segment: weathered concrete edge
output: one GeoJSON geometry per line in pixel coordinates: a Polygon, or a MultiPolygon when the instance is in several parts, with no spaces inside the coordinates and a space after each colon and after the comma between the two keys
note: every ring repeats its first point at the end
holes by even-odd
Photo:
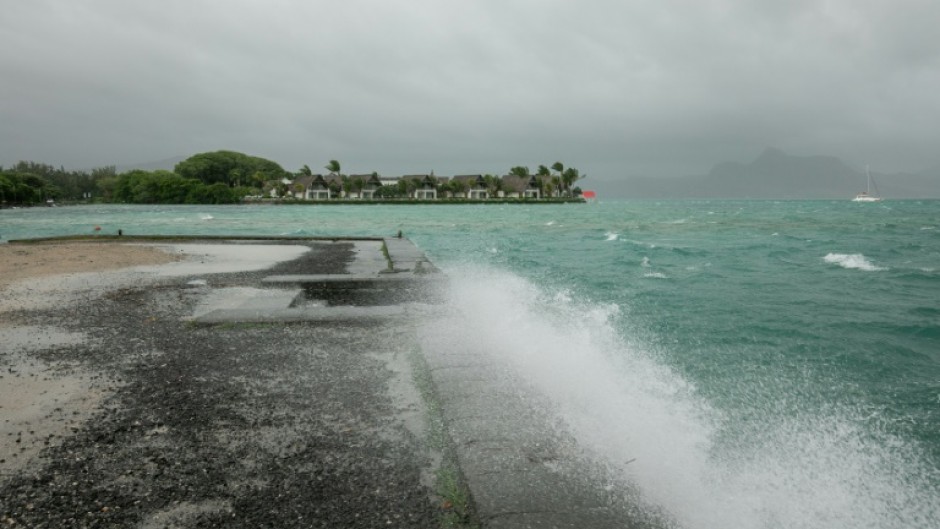
{"type": "Polygon", "coordinates": [[[225,309],[215,310],[192,319],[193,324],[252,323],[335,322],[363,323],[404,318],[404,311],[401,307],[393,306],[382,306],[380,307],[325,307],[291,308],[266,311],[254,309],[225,309]]]}
{"type": "Polygon", "coordinates": [[[283,236],[273,235],[269,236],[261,235],[255,236],[237,235],[132,235],[100,234],[102,235],[73,235],[6,240],[7,244],[29,244],[67,242],[142,242],[157,241],[162,242],[185,241],[211,241],[215,242],[236,241],[292,241],[296,242],[309,241],[335,242],[348,241],[385,241],[384,237],[354,236],[283,236]]]}

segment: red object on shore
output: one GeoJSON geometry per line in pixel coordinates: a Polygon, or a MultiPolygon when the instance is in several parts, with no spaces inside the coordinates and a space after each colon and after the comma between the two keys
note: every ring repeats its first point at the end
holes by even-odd
{"type": "Polygon", "coordinates": [[[590,190],[585,190],[587,191],[583,191],[582,196],[583,198],[590,199],[596,198],[596,194],[595,192],[590,190]]]}

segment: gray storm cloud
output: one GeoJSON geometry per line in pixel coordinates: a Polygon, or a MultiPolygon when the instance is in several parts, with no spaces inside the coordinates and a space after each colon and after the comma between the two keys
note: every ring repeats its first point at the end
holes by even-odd
{"type": "Polygon", "coordinates": [[[225,148],[271,158],[292,170],[305,163],[317,167],[335,157],[351,172],[502,172],[512,165],[564,161],[601,180],[637,175],[666,176],[703,172],[722,159],[750,159],[769,144],[797,154],[832,154],[853,162],[867,161],[887,170],[918,170],[938,162],[940,103],[940,35],[932,25],[940,18],[940,3],[929,1],[825,1],[779,2],[666,0],[661,2],[493,0],[473,1],[165,1],[88,0],[81,2],[0,0],[0,73],[0,164],[26,159],[77,168],[148,161],[225,148]]]}

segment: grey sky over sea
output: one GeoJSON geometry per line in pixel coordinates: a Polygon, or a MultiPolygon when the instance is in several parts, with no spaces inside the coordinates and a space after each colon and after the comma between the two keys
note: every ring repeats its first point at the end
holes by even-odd
{"type": "Polygon", "coordinates": [[[307,163],[316,170],[335,157],[348,173],[505,173],[512,165],[547,165],[560,160],[599,181],[638,176],[668,177],[703,173],[722,160],[749,161],[769,145],[797,155],[825,154],[888,171],[919,171],[940,163],[940,30],[940,3],[935,0],[719,1],[402,0],[256,1],[0,0],[0,165],[25,159],[78,168],[145,162],[226,148],[273,159],[292,171],[307,163]]]}

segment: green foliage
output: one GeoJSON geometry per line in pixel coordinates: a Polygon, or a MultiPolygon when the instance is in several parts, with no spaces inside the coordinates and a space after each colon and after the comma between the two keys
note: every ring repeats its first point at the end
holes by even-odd
{"type": "MultiPolygon", "coordinates": [[[[114,166],[94,168],[90,173],[83,171],[69,171],[46,164],[22,161],[9,168],[0,167],[0,205],[29,205],[43,203],[49,199],[75,201],[92,199],[128,203],[237,203],[245,196],[262,194],[262,188],[275,189],[282,198],[289,192],[300,192],[299,187],[283,185],[282,179],[292,177],[275,162],[232,151],[218,151],[197,154],[178,164],[173,172],[137,170],[118,175],[114,166]]],[[[585,177],[575,168],[555,162],[550,169],[539,164],[536,176],[544,194],[540,202],[581,200],[560,197],[580,197],[579,188],[572,189],[574,183],[585,177]],[[551,198],[553,192],[558,196],[551,198]]],[[[341,166],[337,160],[331,160],[326,167],[333,175],[326,180],[334,198],[338,198],[345,189],[347,195],[361,192],[368,182],[363,178],[350,178],[340,174],[341,166]]],[[[404,178],[396,184],[376,188],[374,198],[394,203],[415,202],[408,198],[424,182],[414,178],[404,178]]],[[[466,198],[443,198],[445,194],[460,195],[469,190],[466,182],[452,180],[438,186],[441,198],[431,203],[476,203],[466,198]]],[[[501,178],[487,174],[483,178],[491,198],[479,203],[494,203],[504,183],[501,178]]],[[[515,166],[509,173],[526,179],[531,175],[528,166],[515,166]]],[[[305,164],[297,174],[309,175],[313,172],[305,164]]],[[[508,198],[506,202],[529,201],[523,198],[508,198]]]]}
{"type": "Polygon", "coordinates": [[[521,177],[526,177],[530,176],[530,169],[526,166],[515,166],[510,169],[509,174],[521,177]]]}
{"type": "Polygon", "coordinates": [[[43,203],[48,199],[54,199],[60,197],[61,193],[58,187],[49,182],[45,177],[26,172],[20,172],[15,169],[0,172],[0,204],[15,205],[30,205],[43,203]]]}
{"type": "Polygon", "coordinates": [[[376,189],[374,194],[374,198],[380,199],[395,198],[403,198],[407,196],[407,193],[402,191],[399,186],[389,185],[385,185],[387,186],[382,186],[376,189]]]}
{"type": "Polygon", "coordinates": [[[470,187],[468,181],[458,180],[452,180],[447,183],[449,189],[446,189],[452,193],[459,194],[463,194],[467,192],[470,187]]]}
{"type": "Polygon", "coordinates": [[[572,184],[576,181],[581,178],[579,171],[575,168],[569,167],[562,173],[561,178],[565,190],[570,190],[572,184]]]}
{"type": "Polygon", "coordinates": [[[503,183],[501,179],[491,174],[485,174],[483,178],[490,196],[494,197],[498,196],[498,193],[503,190],[503,183]]]}
{"type": "MultiPolygon", "coordinates": [[[[544,165],[539,165],[536,173],[543,196],[550,196],[557,191],[565,196],[572,197],[572,186],[576,181],[585,177],[585,175],[581,175],[578,169],[571,167],[566,168],[562,162],[558,161],[551,165],[550,169],[544,165]],[[557,174],[552,175],[551,170],[554,170],[557,174]]],[[[509,174],[512,175],[525,178],[531,176],[528,167],[524,166],[515,166],[510,169],[509,174]]]]}
{"type": "MultiPolygon", "coordinates": [[[[30,187],[39,192],[39,198],[32,200],[17,198],[15,203],[26,204],[36,203],[49,198],[71,200],[78,200],[83,198],[86,194],[95,190],[93,176],[83,171],[67,171],[61,167],[57,168],[51,165],[27,161],[21,161],[4,171],[0,169],[0,174],[6,175],[7,181],[12,181],[12,175],[17,175],[16,180],[20,183],[30,187]],[[28,176],[41,178],[42,185],[31,179],[29,184],[24,179],[28,176]]],[[[0,201],[5,200],[9,203],[14,202],[7,193],[14,193],[18,198],[20,194],[6,187],[5,191],[0,192],[0,201]]]]}
{"type": "Polygon", "coordinates": [[[224,150],[197,154],[179,163],[175,167],[174,172],[185,179],[194,179],[208,185],[218,183],[234,186],[244,185],[283,178],[290,176],[280,165],[273,161],[236,152],[224,150]]]}
{"type": "Polygon", "coordinates": [[[183,177],[173,172],[161,170],[151,172],[140,170],[135,170],[120,175],[113,182],[105,180],[111,185],[110,189],[101,189],[114,202],[145,204],[222,204],[239,202],[249,188],[231,188],[226,183],[218,182],[207,185],[196,179],[183,177]]]}
{"type": "Polygon", "coordinates": [[[332,174],[339,174],[341,171],[341,166],[339,161],[335,160],[330,160],[328,164],[324,168],[332,174]]]}

